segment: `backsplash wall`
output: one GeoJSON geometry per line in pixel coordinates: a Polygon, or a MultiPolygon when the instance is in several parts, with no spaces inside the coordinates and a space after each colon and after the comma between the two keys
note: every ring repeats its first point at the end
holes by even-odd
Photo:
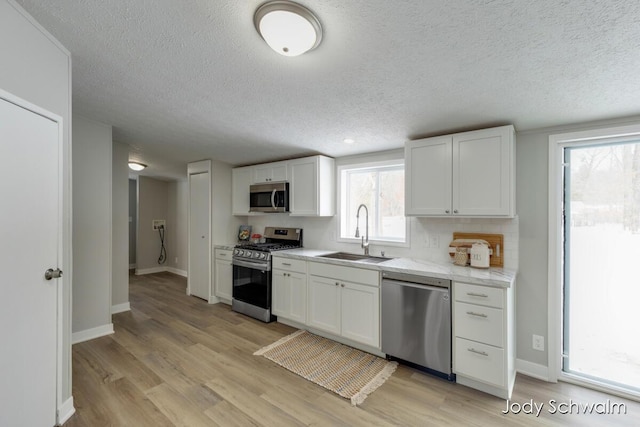
{"type": "MultiPolygon", "coordinates": [[[[385,256],[421,259],[436,261],[453,262],[448,253],[448,246],[452,239],[453,232],[472,232],[498,234],[504,234],[504,258],[505,268],[518,269],[519,226],[517,217],[513,219],[429,218],[421,217],[419,218],[407,218],[410,222],[410,247],[404,247],[375,244],[370,244],[370,254],[379,255],[381,251],[385,251],[385,256]]],[[[298,227],[303,229],[303,243],[305,248],[354,252],[358,253],[362,251],[359,243],[345,243],[337,241],[338,227],[338,216],[327,218],[294,217],[284,214],[269,214],[271,215],[253,216],[247,217],[248,224],[253,227],[252,233],[263,234],[265,226],[288,227],[298,227]]]]}

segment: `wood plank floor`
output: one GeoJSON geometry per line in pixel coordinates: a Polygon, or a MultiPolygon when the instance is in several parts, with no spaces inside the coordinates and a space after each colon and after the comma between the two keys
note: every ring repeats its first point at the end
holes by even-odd
{"type": "Polygon", "coordinates": [[[507,406],[504,400],[400,366],[390,379],[358,407],[352,407],[349,402],[293,374],[262,357],[252,355],[254,351],[294,331],[291,327],[277,323],[265,324],[234,312],[222,304],[210,305],[199,298],[185,296],[186,280],[169,272],[143,276],[130,276],[130,299],[132,311],[113,315],[115,334],[73,346],[73,394],[77,413],[64,425],[69,426],[337,426],[517,426],[542,425],[549,426],[583,425],[640,426],[640,404],[565,383],[551,384],[518,375],[512,402],[545,404],[539,416],[522,413],[501,414],[507,406]],[[610,402],[626,404],[626,415],[585,415],[573,409],[571,414],[550,413],[551,400],[590,404],[610,402]]]}

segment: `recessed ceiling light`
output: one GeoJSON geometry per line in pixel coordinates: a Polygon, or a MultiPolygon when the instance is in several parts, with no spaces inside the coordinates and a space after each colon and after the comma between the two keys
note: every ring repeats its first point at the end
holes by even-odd
{"type": "Polygon", "coordinates": [[[260,6],[256,11],[254,17],[254,24],[257,31],[271,48],[278,53],[285,56],[298,56],[318,46],[322,38],[322,28],[318,19],[310,10],[299,4],[289,1],[270,1],[260,6]]]}
{"type": "Polygon", "coordinates": [[[146,168],[147,166],[148,165],[139,162],[133,161],[129,161],[128,165],[130,169],[136,171],[140,171],[146,168]]]}
{"type": "Polygon", "coordinates": [[[356,140],[349,138],[347,138],[343,140],[344,143],[349,144],[353,144],[355,141],[356,140]]]}

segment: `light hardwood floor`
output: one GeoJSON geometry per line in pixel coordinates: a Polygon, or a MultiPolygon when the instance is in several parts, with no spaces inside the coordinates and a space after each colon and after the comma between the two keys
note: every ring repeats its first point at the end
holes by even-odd
{"type": "Polygon", "coordinates": [[[64,425],[69,426],[292,426],[296,425],[335,426],[447,426],[607,425],[640,426],[640,404],[564,383],[550,384],[521,375],[517,379],[512,402],[544,404],[540,417],[524,413],[502,415],[507,406],[504,400],[401,366],[385,384],[367,398],[360,407],[352,407],[348,401],[287,371],[264,358],[252,355],[254,351],[294,331],[291,327],[277,323],[265,324],[234,312],[223,304],[210,305],[199,298],[185,296],[186,280],[169,272],[143,276],[130,276],[130,299],[132,311],[113,315],[115,334],[73,346],[73,394],[77,413],[64,425]],[[558,402],[597,403],[609,401],[626,405],[627,415],[590,415],[576,414],[551,414],[549,403],[552,398],[558,402]]]}

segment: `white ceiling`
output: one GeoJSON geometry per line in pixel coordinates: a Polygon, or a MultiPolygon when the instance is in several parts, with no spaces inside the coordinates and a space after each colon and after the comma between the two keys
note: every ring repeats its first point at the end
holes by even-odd
{"type": "Polygon", "coordinates": [[[90,1],[58,0],[16,0],[71,51],[73,60],[73,112],[112,125],[114,139],[134,147],[131,156],[152,165],[149,172],[172,177],[187,173],[184,163],[208,157],[240,165],[317,153],[336,156],[398,148],[411,138],[511,123],[517,130],[640,114],[640,1],[552,0],[397,0],[300,0],[315,12],[324,27],[324,39],[318,48],[295,59],[275,54],[253,29],[253,13],[262,0],[235,1],[115,0],[90,1]],[[357,140],[349,146],[342,142],[347,137],[357,140]]]}

